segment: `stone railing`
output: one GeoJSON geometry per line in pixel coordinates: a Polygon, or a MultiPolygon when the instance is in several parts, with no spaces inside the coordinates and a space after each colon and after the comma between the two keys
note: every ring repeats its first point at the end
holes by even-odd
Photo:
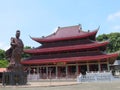
{"type": "Polygon", "coordinates": [[[27,79],[29,81],[35,81],[39,79],[39,74],[28,74],[27,79]]]}
{"type": "Polygon", "coordinates": [[[114,78],[113,77],[111,72],[93,72],[89,73],[86,73],[86,75],[79,75],[77,78],[77,82],[92,82],[105,81],[110,81],[114,78]]]}

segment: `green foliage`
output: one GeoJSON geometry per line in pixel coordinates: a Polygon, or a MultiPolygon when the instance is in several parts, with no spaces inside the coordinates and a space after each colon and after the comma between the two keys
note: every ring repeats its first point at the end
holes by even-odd
{"type": "Polygon", "coordinates": [[[24,49],[31,49],[31,47],[29,46],[25,46],[24,49]]]}
{"type": "MultiPolygon", "coordinates": [[[[98,41],[102,41],[109,40],[110,43],[108,45],[107,52],[110,53],[120,51],[120,33],[111,33],[109,34],[103,34],[98,36],[97,39],[98,41]]],[[[118,58],[119,60],[120,58],[120,54],[118,58]]]]}
{"type": "Polygon", "coordinates": [[[6,68],[7,67],[9,62],[6,60],[0,60],[0,68],[6,68]]]}
{"type": "Polygon", "coordinates": [[[0,50],[0,60],[5,59],[5,51],[1,49],[0,50]]]}
{"type": "MultiPolygon", "coordinates": [[[[1,49],[0,50],[0,68],[2,68],[7,67],[9,63],[7,59],[6,61],[5,55],[5,51],[1,49]]],[[[22,58],[27,58],[31,55],[24,53],[23,53],[22,56],[22,58]]],[[[25,47],[23,48],[25,49],[31,49],[31,47],[27,46],[25,47]]]]}
{"type": "Polygon", "coordinates": [[[97,38],[98,41],[104,41],[108,40],[108,38],[107,34],[102,34],[101,36],[100,34],[97,38]]]}
{"type": "MultiPolygon", "coordinates": [[[[22,54],[22,58],[26,58],[30,57],[30,54],[24,53],[22,54]]],[[[24,49],[31,49],[31,47],[29,46],[25,46],[24,49]]]]}
{"type": "Polygon", "coordinates": [[[4,68],[8,66],[8,62],[5,58],[5,51],[1,49],[0,50],[0,68],[4,68]]]}

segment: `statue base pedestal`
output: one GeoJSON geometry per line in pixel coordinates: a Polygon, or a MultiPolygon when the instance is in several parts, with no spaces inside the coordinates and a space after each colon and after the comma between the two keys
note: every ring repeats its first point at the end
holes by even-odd
{"type": "Polygon", "coordinates": [[[5,72],[3,73],[3,77],[2,84],[5,85],[23,85],[27,84],[27,72],[19,71],[7,71],[9,72],[5,72]]]}

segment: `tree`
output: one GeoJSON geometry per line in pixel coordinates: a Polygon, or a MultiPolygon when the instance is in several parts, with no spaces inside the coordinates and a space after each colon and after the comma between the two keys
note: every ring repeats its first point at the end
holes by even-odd
{"type": "Polygon", "coordinates": [[[0,50],[0,60],[6,59],[5,58],[5,51],[1,49],[0,50]]]}
{"type": "MultiPolygon", "coordinates": [[[[23,53],[22,56],[22,58],[26,58],[30,57],[30,54],[23,53]]],[[[29,46],[25,46],[24,49],[31,49],[31,47],[29,46]]]]}
{"type": "Polygon", "coordinates": [[[7,59],[6,61],[5,55],[5,51],[1,49],[0,50],[0,68],[4,68],[7,67],[8,63],[9,63],[7,59]]]}
{"type": "Polygon", "coordinates": [[[108,38],[107,34],[102,34],[101,36],[100,34],[97,38],[98,41],[104,41],[108,40],[108,38]]]}
{"type": "MultiPolygon", "coordinates": [[[[120,33],[111,33],[109,34],[103,34],[98,36],[97,39],[98,41],[102,41],[109,40],[110,44],[109,42],[108,47],[106,51],[109,53],[116,52],[120,51],[120,33]]],[[[119,60],[120,58],[120,54],[118,58],[119,60]]]]}
{"type": "Polygon", "coordinates": [[[6,68],[7,67],[9,63],[8,60],[0,60],[0,68],[6,68]]]}
{"type": "MultiPolygon", "coordinates": [[[[9,62],[6,58],[5,55],[5,51],[1,49],[0,50],[0,68],[4,68],[8,66],[9,62]]],[[[31,55],[24,53],[23,53],[22,56],[22,58],[27,58],[31,55]]],[[[31,49],[31,47],[29,46],[25,46],[24,49],[31,49]]]]}

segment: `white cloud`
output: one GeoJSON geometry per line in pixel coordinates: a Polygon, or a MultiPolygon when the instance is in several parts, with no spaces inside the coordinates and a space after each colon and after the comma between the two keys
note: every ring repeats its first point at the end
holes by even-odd
{"type": "Polygon", "coordinates": [[[7,50],[10,46],[3,44],[5,43],[0,42],[0,49],[7,50]]]}
{"type": "Polygon", "coordinates": [[[120,11],[109,15],[108,16],[107,20],[110,21],[116,20],[120,19],[120,11]]]}

